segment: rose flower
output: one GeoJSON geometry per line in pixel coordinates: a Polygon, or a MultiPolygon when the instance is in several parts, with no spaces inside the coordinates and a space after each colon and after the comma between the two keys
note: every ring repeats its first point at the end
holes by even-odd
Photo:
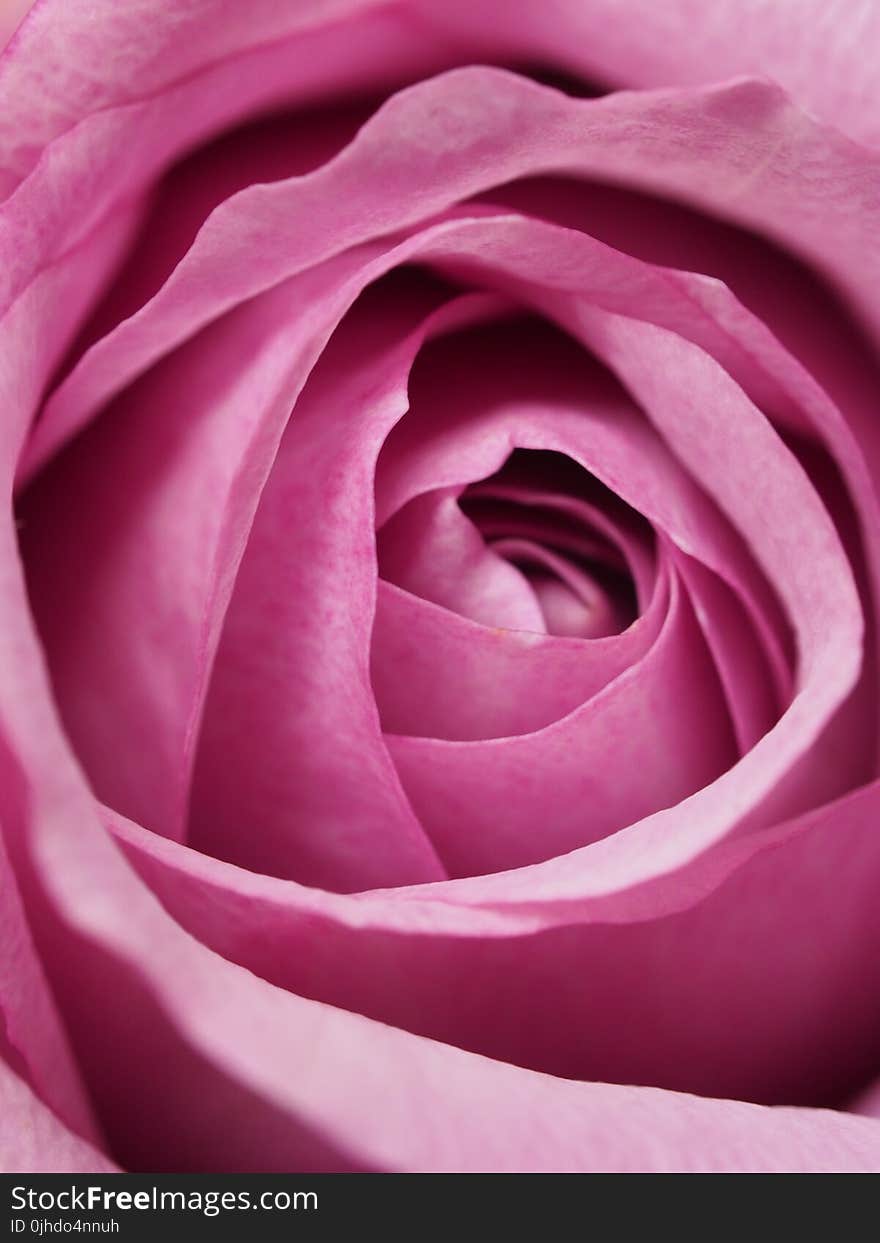
{"type": "Polygon", "coordinates": [[[856,1171],[880,1166],[880,740],[877,649],[880,576],[880,8],[824,2],[378,0],[43,0],[7,5],[0,75],[0,462],[9,500],[0,530],[0,1162],[7,1171],[856,1171]]]}

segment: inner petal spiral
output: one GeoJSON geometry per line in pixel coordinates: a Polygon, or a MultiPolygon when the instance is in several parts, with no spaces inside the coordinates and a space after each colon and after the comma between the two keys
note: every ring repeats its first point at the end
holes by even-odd
{"type": "MultiPolygon", "coordinates": [[[[640,611],[628,544],[634,538],[616,525],[611,512],[616,500],[595,478],[561,453],[515,450],[501,469],[488,478],[469,485],[462,490],[444,488],[414,499],[382,527],[377,536],[380,575],[387,581],[481,623],[498,628],[531,630],[575,638],[598,638],[620,633],[633,622],[640,611]]],[[[639,532],[646,547],[650,542],[649,531],[639,532]]]]}

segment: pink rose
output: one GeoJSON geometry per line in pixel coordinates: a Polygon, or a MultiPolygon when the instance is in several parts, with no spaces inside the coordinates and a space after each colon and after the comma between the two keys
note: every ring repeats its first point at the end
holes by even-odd
{"type": "Polygon", "coordinates": [[[806,0],[721,2],[416,0],[37,0],[0,61],[1,469],[15,501],[0,546],[0,792],[2,915],[0,1164],[30,1170],[860,1170],[880,1168],[880,901],[878,700],[880,212],[880,8],[806,0]]]}

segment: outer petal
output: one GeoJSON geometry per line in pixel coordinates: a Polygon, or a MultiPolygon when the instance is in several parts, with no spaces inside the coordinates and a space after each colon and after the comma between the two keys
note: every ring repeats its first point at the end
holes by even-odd
{"type": "MultiPolygon", "coordinates": [[[[233,12],[223,0],[133,0],[122,9],[111,0],[39,0],[0,59],[0,193],[8,193],[39,164],[53,166],[57,185],[89,184],[91,202],[79,201],[86,211],[113,195],[127,196],[135,186],[143,186],[176,155],[251,114],[399,81],[452,61],[443,41],[427,40],[398,5],[381,0],[311,0],[291,6],[261,0],[233,12]]],[[[61,220],[56,241],[67,232],[61,220]]]]}
{"type": "MultiPolygon", "coordinates": [[[[43,896],[35,910],[78,1047],[117,1155],[134,1168],[494,1170],[870,1170],[880,1158],[880,1128],[871,1120],[812,1110],[769,1110],[739,1103],[699,1100],[646,1089],[583,1084],[545,1077],[407,1034],[274,988],[193,942],[159,909],[103,840],[61,749],[53,747],[52,770],[42,772],[29,826],[20,807],[7,806],[22,868],[31,873],[43,896]],[[92,1014],[110,986],[117,1000],[96,1030],[92,1014]],[[138,1128],[131,1130],[132,1090],[137,1093],[138,1128]]],[[[21,734],[36,717],[48,725],[44,699],[4,727],[25,745],[30,773],[38,772],[37,754],[21,734]]],[[[38,742],[45,757],[48,734],[38,742]]]]}
{"type": "MultiPolygon", "coordinates": [[[[779,90],[757,82],[738,82],[691,92],[624,94],[580,102],[502,71],[471,67],[440,76],[394,95],[337,158],[307,176],[243,191],[212,213],[185,259],[151,302],[87,352],[48,404],[32,455],[31,468],[143,369],[186,336],[233,305],[304,268],[378,234],[412,225],[469,197],[521,176],[554,172],[607,179],[669,195],[761,231],[820,265],[850,296],[869,324],[880,333],[874,286],[880,274],[876,204],[880,191],[880,156],[862,150],[798,112],[779,90]]],[[[0,250],[8,297],[12,299],[51,255],[67,221],[85,229],[72,186],[50,198],[58,221],[44,215],[51,170],[38,169],[0,213],[0,250]]]]}
{"type": "Polygon", "coordinates": [[[557,65],[602,85],[628,87],[691,86],[739,74],[767,75],[783,85],[800,105],[863,141],[880,142],[880,71],[876,57],[866,51],[880,45],[880,9],[870,0],[714,0],[710,5],[696,0],[522,0],[514,6],[503,5],[503,18],[496,0],[413,0],[428,26],[446,35],[454,32],[461,46],[492,57],[508,56],[527,64],[557,65]]]}
{"type": "Polygon", "coordinates": [[[109,816],[106,821],[149,886],[173,915],[201,941],[280,986],[458,1046],[567,1077],[656,1084],[711,1095],[786,1102],[848,1099],[874,1071],[880,1030],[880,998],[873,983],[880,946],[880,912],[876,900],[878,786],[874,786],[766,834],[738,840],[646,888],[594,901],[523,902],[503,919],[486,907],[457,908],[440,899],[420,901],[415,890],[403,905],[394,891],[349,900],[232,868],[109,816]]]}
{"type": "Polygon", "coordinates": [[[23,541],[32,556],[31,591],[69,728],[103,798],[157,830],[177,836],[183,833],[196,736],[223,617],[257,502],[296,396],[348,297],[345,279],[364,264],[355,256],[325,271],[319,269],[242,306],[157,367],[39,482],[23,507],[23,541]],[[83,566],[76,550],[84,545],[92,552],[83,566]]]}
{"type": "Polygon", "coordinates": [[[738,1103],[702,1100],[646,1089],[580,1084],[546,1077],[482,1058],[301,999],[265,984],[187,941],[172,924],[147,908],[121,876],[108,876],[116,899],[86,916],[81,887],[76,921],[107,947],[98,954],[75,937],[64,956],[69,983],[67,999],[72,1021],[91,1046],[81,1050],[119,1153],[135,1168],[394,1169],[423,1171],[662,1170],[868,1170],[880,1161],[880,1127],[873,1121],[809,1110],[769,1110],[738,1103]],[[111,981],[119,1003],[96,1034],[89,1015],[111,981]],[[132,1090],[137,1090],[138,1129],[131,1129],[132,1090]]]}

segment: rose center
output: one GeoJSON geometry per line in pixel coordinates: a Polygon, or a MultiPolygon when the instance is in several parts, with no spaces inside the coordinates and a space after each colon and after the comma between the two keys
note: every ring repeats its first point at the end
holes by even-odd
{"type": "Polygon", "coordinates": [[[623,632],[638,617],[640,601],[631,568],[632,542],[648,538],[645,532],[634,528],[631,512],[589,473],[560,453],[516,449],[498,472],[463,489],[441,488],[413,499],[380,529],[377,538],[380,574],[386,581],[494,628],[522,629],[589,640],[623,632]]]}

